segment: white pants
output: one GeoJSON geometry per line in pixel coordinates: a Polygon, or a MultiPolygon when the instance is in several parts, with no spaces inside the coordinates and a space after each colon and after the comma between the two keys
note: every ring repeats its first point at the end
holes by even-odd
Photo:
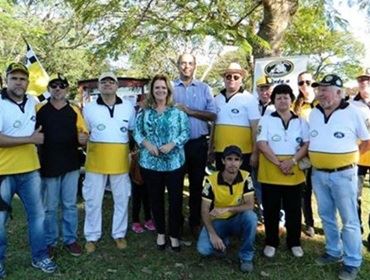
{"type": "Polygon", "coordinates": [[[128,173],[116,175],[110,175],[86,172],[85,179],[83,183],[83,197],[85,201],[85,213],[84,234],[87,241],[97,241],[102,236],[102,205],[106,183],[109,176],[109,180],[114,202],[114,208],[112,228],[112,235],[113,239],[122,238],[126,236],[128,221],[128,208],[129,198],[131,194],[131,184],[128,173]]]}

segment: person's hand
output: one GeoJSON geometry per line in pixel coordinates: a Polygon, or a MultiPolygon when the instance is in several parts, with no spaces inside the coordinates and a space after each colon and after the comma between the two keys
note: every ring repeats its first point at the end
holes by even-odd
{"type": "Polygon", "coordinates": [[[292,170],[294,165],[294,163],[291,159],[287,159],[282,161],[281,162],[279,166],[280,170],[286,175],[288,175],[292,174],[292,170]]]}
{"type": "Polygon", "coordinates": [[[187,114],[191,113],[190,112],[190,109],[184,104],[180,103],[176,103],[175,106],[175,107],[184,112],[187,114]]]}
{"type": "Polygon", "coordinates": [[[42,128],[42,126],[38,126],[40,127],[38,128],[34,131],[30,137],[30,143],[35,144],[43,144],[44,142],[44,133],[41,132],[42,128]]]}
{"type": "Polygon", "coordinates": [[[81,146],[85,146],[87,143],[89,136],[89,134],[84,132],[79,132],[78,135],[78,142],[81,146]]]}
{"type": "Polygon", "coordinates": [[[217,250],[224,252],[226,248],[226,247],[222,239],[216,234],[210,234],[210,240],[213,247],[217,250]]]}
{"type": "Polygon", "coordinates": [[[220,208],[216,208],[216,207],[212,209],[209,213],[211,216],[216,217],[217,217],[229,211],[230,210],[226,207],[220,208]]]}
{"type": "Polygon", "coordinates": [[[170,152],[175,146],[175,143],[171,142],[169,143],[168,143],[164,145],[162,145],[159,149],[160,152],[166,154],[170,152]]]}
{"type": "Polygon", "coordinates": [[[151,155],[155,156],[159,156],[159,151],[157,147],[148,141],[146,140],[144,140],[143,143],[144,147],[148,150],[151,155]]]}

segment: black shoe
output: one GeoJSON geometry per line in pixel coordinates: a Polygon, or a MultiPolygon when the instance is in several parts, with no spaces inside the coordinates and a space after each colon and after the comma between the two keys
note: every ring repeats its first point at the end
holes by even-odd
{"type": "Polygon", "coordinates": [[[166,247],[166,243],[162,244],[156,244],[157,249],[160,251],[164,251],[166,247]]]}

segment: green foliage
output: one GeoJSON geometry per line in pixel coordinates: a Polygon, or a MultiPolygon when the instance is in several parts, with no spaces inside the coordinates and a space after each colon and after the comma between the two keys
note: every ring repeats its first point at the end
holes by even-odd
{"type": "Polygon", "coordinates": [[[359,42],[347,31],[332,29],[328,23],[324,6],[321,0],[314,5],[301,6],[287,31],[283,45],[285,55],[312,55],[311,66],[316,77],[329,72],[335,72],[344,77],[353,77],[353,73],[356,73],[361,65],[361,61],[364,55],[364,48],[363,44],[359,42]]]}

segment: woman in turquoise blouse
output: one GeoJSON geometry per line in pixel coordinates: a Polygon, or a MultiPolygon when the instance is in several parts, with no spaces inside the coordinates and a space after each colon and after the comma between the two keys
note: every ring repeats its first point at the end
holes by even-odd
{"type": "Polygon", "coordinates": [[[185,162],[184,145],[190,137],[190,130],[188,117],[185,113],[173,106],[172,99],[173,91],[168,77],[164,75],[156,75],[151,82],[150,87],[150,92],[146,100],[144,108],[137,116],[134,137],[140,147],[139,156],[139,164],[141,168],[141,173],[148,188],[153,215],[157,230],[157,248],[164,251],[166,244],[165,231],[165,212],[164,199],[165,187],[167,187],[169,208],[169,225],[170,247],[175,251],[180,251],[179,237],[182,217],[182,190],[183,166],[185,162]]]}

